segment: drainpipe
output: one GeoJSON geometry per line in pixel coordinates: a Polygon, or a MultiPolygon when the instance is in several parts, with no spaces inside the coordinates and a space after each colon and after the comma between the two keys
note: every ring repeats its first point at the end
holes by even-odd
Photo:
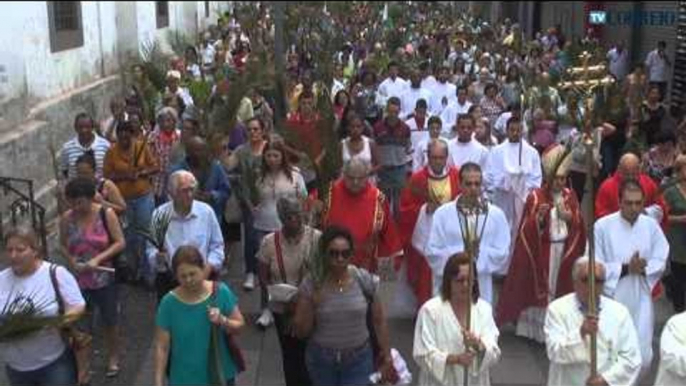
{"type": "Polygon", "coordinates": [[[98,37],[100,61],[100,74],[101,78],[105,78],[106,74],[105,67],[105,61],[103,45],[102,21],[101,6],[101,2],[95,2],[96,4],[97,15],[98,37]]]}

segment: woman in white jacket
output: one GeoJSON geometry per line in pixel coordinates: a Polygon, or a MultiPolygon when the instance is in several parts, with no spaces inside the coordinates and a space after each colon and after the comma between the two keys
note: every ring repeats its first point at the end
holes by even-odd
{"type": "Polygon", "coordinates": [[[471,289],[468,285],[468,277],[471,264],[468,256],[462,252],[450,257],[445,267],[440,295],[426,302],[420,310],[415,330],[413,355],[421,370],[418,385],[462,385],[464,381],[464,370],[469,367],[469,386],[490,386],[489,370],[500,359],[500,349],[497,342],[499,333],[492,316],[491,305],[479,298],[477,280],[471,289]],[[471,302],[471,321],[469,330],[465,329],[468,303],[471,302]]]}

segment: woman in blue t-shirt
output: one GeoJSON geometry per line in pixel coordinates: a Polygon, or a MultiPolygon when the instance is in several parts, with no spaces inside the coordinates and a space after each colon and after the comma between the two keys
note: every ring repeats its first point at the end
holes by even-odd
{"type": "Polygon", "coordinates": [[[181,246],[175,253],[172,260],[172,268],[175,276],[180,285],[164,297],[159,306],[156,319],[155,378],[155,385],[163,386],[167,377],[169,385],[203,385],[216,384],[217,380],[212,374],[218,373],[216,363],[221,363],[221,372],[228,385],[233,385],[237,374],[236,364],[231,356],[226,339],[220,333],[218,353],[220,358],[215,358],[210,343],[211,326],[215,325],[228,334],[237,334],[244,325],[244,319],[238,307],[238,299],[224,283],[216,284],[205,279],[205,261],[198,250],[191,246],[181,246]]]}

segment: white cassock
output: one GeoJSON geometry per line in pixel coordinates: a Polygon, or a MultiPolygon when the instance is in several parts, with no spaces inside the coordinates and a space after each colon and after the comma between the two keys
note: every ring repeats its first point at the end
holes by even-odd
{"type": "MultiPolygon", "coordinates": [[[[424,386],[444,386],[463,385],[464,367],[459,365],[447,365],[446,360],[449,354],[462,354],[465,350],[463,342],[462,328],[459,323],[450,303],[437,296],[426,302],[419,311],[415,328],[413,351],[413,356],[420,368],[420,372],[418,384],[424,386]]],[[[480,337],[486,349],[485,353],[480,360],[475,360],[469,370],[469,385],[480,386],[490,386],[490,379],[489,372],[491,367],[498,362],[501,353],[498,344],[499,332],[493,319],[491,306],[480,298],[472,308],[471,319],[471,331],[480,337]]]]}
{"type": "Polygon", "coordinates": [[[399,77],[394,80],[389,77],[384,80],[378,87],[377,99],[376,103],[381,106],[385,107],[386,103],[392,97],[396,97],[400,99],[406,90],[409,86],[409,82],[399,77]]]}
{"type": "Polygon", "coordinates": [[[414,158],[414,153],[421,143],[427,141],[430,137],[428,129],[428,116],[424,121],[423,127],[418,127],[416,119],[412,118],[405,121],[405,124],[409,127],[410,131],[411,151],[412,151],[408,156],[408,161],[413,160],[414,158]]]}
{"type": "Polygon", "coordinates": [[[418,88],[413,88],[409,85],[405,90],[401,97],[401,118],[408,119],[409,115],[413,114],[416,107],[416,103],[419,99],[423,99],[426,101],[428,108],[428,116],[431,116],[436,108],[433,104],[435,102],[433,95],[430,90],[422,87],[418,88]]]}
{"type": "MultiPolygon", "coordinates": [[[[548,386],[585,386],[590,373],[590,336],[582,339],[580,331],[585,315],[581,310],[581,305],[575,292],[560,298],[549,304],[544,326],[547,352],[550,362],[548,381],[548,386]]],[[[597,339],[597,367],[599,375],[610,385],[630,386],[636,382],[641,368],[641,359],[637,335],[630,314],[623,305],[602,295],[599,304],[599,321],[597,339]]]]}
{"type": "Polygon", "coordinates": [[[473,138],[467,143],[461,143],[457,137],[449,141],[449,164],[458,168],[468,162],[472,162],[478,164],[483,171],[486,167],[490,150],[473,138]]]}
{"type": "Polygon", "coordinates": [[[467,114],[472,105],[472,103],[468,101],[461,105],[456,99],[455,101],[450,103],[442,112],[440,116],[442,123],[442,132],[447,136],[451,136],[453,133],[454,127],[457,123],[457,118],[462,114],[467,114]]]}
{"type": "MultiPolygon", "coordinates": [[[[505,275],[509,265],[510,231],[504,213],[496,205],[488,204],[488,215],[469,216],[470,229],[476,229],[480,233],[484,228],[476,263],[480,297],[491,305],[493,300],[492,279],[493,274],[505,275]]],[[[444,267],[449,258],[456,253],[465,251],[462,233],[460,226],[464,219],[458,212],[455,200],[441,206],[434,213],[426,255],[432,271],[433,287],[433,295],[439,295],[442,281],[444,267]]]]}
{"type": "Polygon", "coordinates": [[[441,83],[437,81],[437,82],[433,84],[430,90],[432,93],[434,100],[432,104],[437,110],[433,113],[440,116],[445,109],[452,103],[457,102],[456,85],[448,82],[444,83],[441,83]],[[446,99],[444,104],[444,98],[446,99]]]}
{"type": "Polygon", "coordinates": [[[507,140],[491,150],[484,173],[486,189],[490,192],[493,203],[502,209],[508,221],[513,238],[518,230],[527,196],[534,189],[541,187],[542,179],[541,161],[538,151],[522,139],[521,143],[511,143],[507,140]],[[521,150],[521,165],[520,162],[520,148],[521,150]]]}
{"type": "Polygon", "coordinates": [[[660,345],[660,361],[657,376],[655,383],[656,386],[681,386],[686,384],[686,311],[673,316],[668,321],[663,330],[660,345]]]}
{"type": "Polygon", "coordinates": [[[607,272],[604,290],[605,294],[612,297],[627,307],[632,317],[637,330],[640,342],[644,369],[648,369],[652,360],[652,349],[654,322],[654,313],[651,292],[660,279],[664,270],[669,252],[669,245],[660,226],[654,219],[640,214],[633,226],[622,217],[620,213],[616,212],[597,221],[594,227],[595,231],[595,248],[596,258],[605,264],[607,272]],[[637,251],[639,256],[647,261],[646,276],[629,274],[620,279],[622,265],[630,262],[632,255],[637,251]]]}

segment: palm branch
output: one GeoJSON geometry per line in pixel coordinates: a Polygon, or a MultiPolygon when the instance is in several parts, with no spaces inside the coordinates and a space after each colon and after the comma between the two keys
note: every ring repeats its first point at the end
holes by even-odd
{"type": "Polygon", "coordinates": [[[46,328],[56,328],[64,325],[67,320],[65,316],[45,316],[47,310],[55,301],[47,301],[35,303],[30,300],[36,298],[33,294],[19,294],[16,296],[9,296],[6,302],[0,311],[0,343],[5,343],[18,341],[26,338],[46,328]]]}
{"type": "Polygon", "coordinates": [[[172,219],[173,214],[171,208],[166,209],[168,210],[161,210],[155,213],[148,229],[135,227],[134,232],[144,238],[154,246],[159,251],[163,251],[165,248],[165,240],[168,229],[172,219]]]}

